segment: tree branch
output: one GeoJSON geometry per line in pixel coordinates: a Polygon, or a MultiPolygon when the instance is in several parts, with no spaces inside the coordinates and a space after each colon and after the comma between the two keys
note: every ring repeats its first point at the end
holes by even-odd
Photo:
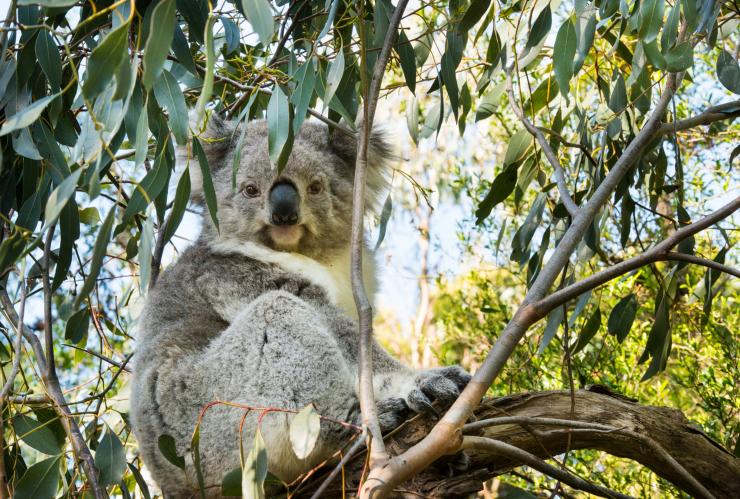
{"type": "Polygon", "coordinates": [[[715,223],[725,219],[740,208],[740,195],[732,201],[718,210],[696,222],[685,226],[675,232],[666,239],[643,253],[615,265],[555,292],[531,305],[532,311],[537,320],[545,316],[552,310],[566,302],[615,278],[646,265],[660,261],[673,260],[698,264],[719,270],[740,278],[739,271],[723,264],[695,256],[669,251],[681,242],[715,223]]]}
{"type": "Polygon", "coordinates": [[[42,371],[42,380],[49,396],[53,400],[55,409],[70,441],[76,455],[81,461],[89,484],[96,499],[104,499],[108,497],[106,491],[98,482],[98,473],[90,450],[85,442],[75,418],[71,414],[59,382],[55,367],[54,357],[52,324],[53,320],[51,307],[52,293],[50,282],[50,251],[55,225],[51,225],[48,230],[44,251],[42,274],[42,282],[44,294],[44,333],[46,348],[46,369],[42,371]]]}
{"type": "MultiPolygon", "coordinates": [[[[500,441],[542,459],[548,459],[563,453],[570,446],[571,450],[593,449],[638,462],[689,494],[699,497],[740,497],[740,460],[706,435],[677,410],[664,407],[643,406],[625,397],[606,391],[601,387],[575,391],[575,420],[571,420],[571,393],[567,390],[526,393],[486,400],[473,412],[476,421],[465,426],[465,433],[500,441]],[[699,483],[699,489],[692,485],[692,480],[699,483]],[[492,425],[491,420],[502,423],[492,425]]],[[[401,489],[415,495],[434,498],[466,497],[482,490],[484,482],[528,463],[493,449],[484,450],[472,449],[467,451],[467,468],[450,473],[450,460],[440,460],[404,483],[395,485],[391,491],[401,489]]],[[[426,436],[435,423],[431,417],[421,417],[406,423],[385,440],[389,451],[401,454],[426,436]]],[[[363,471],[362,458],[350,463],[346,471],[348,485],[353,486],[358,483],[363,471]]],[[[341,497],[341,486],[335,481],[322,497],[341,497]]]]}
{"type": "Polygon", "coordinates": [[[522,123],[529,133],[533,135],[536,139],[553,169],[556,182],[561,199],[568,212],[574,217],[578,211],[578,207],[573,200],[568,190],[565,175],[561,164],[541,130],[532,124],[527,118],[517,101],[514,94],[511,73],[511,69],[506,71],[506,83],[509,100],[512,110],[522,123]]]}
{"type": "MultiPolygon", "coordinates": [[[[353,295],[358,313],[359,345],[359,382],[360,402],[363,424],[372,439],[370,446],[370,465],[372,469],[388,459],[380,430],[374,397],[372,355],[372,308],[364,287],[362,267],[362,256],[364,245],[365,188],[367,169],[367,161],[370,136],[381,85],[392,47],[408,0],[400,0],[391,17],[384,42],[374,66],[370,85],[364,85],[365,93],[363,100],[363,121],[357,141],[357,153],[353,189],[352,230],[351,241],[351,282],[353,295]]],[[[365,80],[366,63],[365,44],[361,39],[362,60],[361,76],[365,80]]],[[[361,496],[365,496],[368,492],[364,486],[361,496]]]]}
{"type": "Polygon", "coordinates": [[[485,437],[467,436],[463,438],[462,450],[476,450],[500,455],[528,466],[562,482],[572,487],[601,497],[625,499],[632,499],[631,497],[592,483],[564,470],[551,465],[534,455],[519,448],[501,441],[485,437]]]}
{"type": "Polygon", "coordinates": [[[20,275],[20,309],[16,327],[16,339],[14,347],[14,354],[12,367],[5,383],[0,391],[0,410],[4,405],[6,398],[12,387],[20,369],[20,363],[22,351],[22,342],[23,336],[21,332],[23,325],[26,301],[26,288],[24,271],[20,275]]]}
{"type": "Polygon", "coordinates": [[[710,124],[714,122],[730,119],[740,116],[740,100],[737,100],[711,107],[707,109],[699,115],[682,120],[662,124],[657,132],[660,134],[668,134],[693,128],[698,126],[710,124]]]}

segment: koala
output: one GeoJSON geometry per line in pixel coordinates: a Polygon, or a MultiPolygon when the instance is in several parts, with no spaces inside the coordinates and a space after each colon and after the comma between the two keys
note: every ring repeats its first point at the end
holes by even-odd
{"type": "MultiPolygon", "coordinates": [[[[268,158],[267,125],[263,120],[240,125],[211,116],[200,136],[217,196],[219,229],[205,215],[201,235],[160,277],[150,293],[139,321],[131,400],[132,425],[145,463],[166,497],[187,497],[197,490],[196,470],[190,457],[191,438],[203,408],[210,402],[219,401],[252,406],[299,410],[312,403],[320,415],[336,420],[359,424],[357,323],[350,282],[350,235],[356,139],[307,121],[296,135],[291,156],[279,175],[268,158]],[[174,438],[178,454],[186,457],[185,470],[171,464],[160,452],[157,440],[164,434],[174,438]],[[240,160],[234,177],[233,162],[242,133],[240,160]]],[[[240,466],[240,442],[245,456],[252,444],[258,423],[266,446],[269,471],[287,484],[345,446],[354,430],[322,419],[318,443],[306,459],[296,457],[288,437],[292,413],[271,412],[259,420],[259,410],[244,416],[244,409],[218,403],[205,410],[200,426],[200,465],[208,495],[218,498],[224,474],[240,466]]],[[[414,371],[397,361],[378,345],[373,344],[374,386],[382,430],[392,429],[413,413],[431,413],[452,403],[471,377],[458,366],[414,371]]],[[[368,165],[367,207],[376,206],[386,187],[386,171],[391,151],[382,133],[372,133],[368,165]]],[[[193,200],[203,204],[202,181],[198,165],[191,162],[193,200]]],[[[367,249],[363,268],[369,288],[374,282],[373,258],[367,249]]]]}

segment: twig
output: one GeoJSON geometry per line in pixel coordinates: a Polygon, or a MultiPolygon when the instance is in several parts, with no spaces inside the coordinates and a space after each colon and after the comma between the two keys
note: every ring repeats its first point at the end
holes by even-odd
{"type": "Polygon", "coordinates": [[[551,465],[533,454],[501,441],[483,437],[465,436],[463,440],[462,448],[486,451],[502,455],[532,468],[556,479],[576,489],[585,491],[602,497],[624,499],[631,499],[631,496],[625,495],[604,487],[587,481],[571,473],[551,465]]]}
{"type": "Polygon", "coordinates": [[[82,465],[95,498],[96,499],[104,499],[108,497],[106,491],[98,482],[98,473],[90,450],[85,442],[75,418],[71,414],[59,382],[55,368],[53,345],[53,340],[51,306],[52,294],[49,275],[50,269],[50,250],[55,224],[48,229],[43,261],[42,280],[44,295],[44,334],[46,346],[46,368],[42,372],[42,379],[47,392],[54,403],[54,407],[58,415],[78,459],[82,460],[82,465]]]}
{"type": "Polygon", "coordinates": [[[563,203],[570,215],[575,217],[579,209],[573,200],[568,190],[564,172],[561,164],[541,130],[532,124],[525,115],[514,95],[511,73],[511,69],[506,71],[506,83],[510,104],[513,111],[522,123],[529,133],[533,135],[536,139],[553,169],[559,193],[563,203]]]}
{"type": "Polygon", "coordinates": [[[23,336],[21,332],[22,331],[25,312],[26,298],[26,288],[24,271],[20,272],[20,304],[19,315],[16,330],[16,339],[14,347],[14,354],[12,368],[5,383],[0,391],[0,408],[2,408],[8,394],[13,386],[16,377],[20,369],[20,363],[22,351],[22,342],[23,336]]]}
{"type": "MultiPolygon", "coordinates": [[[[354,299],[358,313],[359,343],[359,373],[360,403],[363,423],[372,439],[370,450],[370,464],[372,468],[382,463],[389,457],[386,451],[379,425],[374,397],[372,357],[372,308],[364,287],[362,267],[362,254],[364,246],[365,185],[366,181],[368,149],[373,122],[381,85],[392,47],[408,0],[400,0],[391,17],[383,45],[374,66],[370,84],[365,86],[363,121],[357,144],[357,154],[353,190],[352,231],[351,242],[351,282],[354,299]]],[[[363,53],[362,62],[366,67],[366,54],[363,53]]],[[[371,491],[363,485],[363,495],[371,491]]],[[[361,76],[365,79],[365,66],[361,70],[361,76]]],[[[361,40],[361,48],[365,48],[364,40],[361,40]]]]}
{"type": "MultiPolygon", "coordinates": [[[[11,0],[8,9],[5,19],[3,23],[5,27],[9,27],[13,21],[15,17],[16,7],[16,0],[11,0]]],[[[0,50],[4,53],[0,53],[0,61],[4,60],[5,56],[4,51],[8,33],[9,29],[3,29],[0,33],[0,50]]]]}
{"type": "Polygon", "coordinates": [[[366,436],[366,432],[364,432],[358,435],[354,443],[343,456],[339,463],[334,468],[326,477],[321,484],[313,494],[310,499],[320,499],[326,489],[336,477],[338,474],[354,456],[359,450],[365,446],[366,436]]]}
{"type": "Polygon", "coordinates": [[[708,108],[699,115],[682,120],[662,124],[658,130],[658,134],[667,134],[692,128],[702,125],[706,125],[715,122],[734,118],[740,116],[740,100],[736,100],[708,108]]]}

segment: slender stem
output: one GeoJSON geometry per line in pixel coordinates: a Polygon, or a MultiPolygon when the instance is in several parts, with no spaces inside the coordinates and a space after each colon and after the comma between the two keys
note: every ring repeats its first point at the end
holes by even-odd
{"type": "Polygon", "coordinates": [[[312,495],[310,499],[320,499],[326,489],[336,477],[342,469],[354,456],[357,452],[365,446],[366,435],[364,431],[362,434],[358,435],[355,441],[343,456],[338,464],[331,471],[322,482],[321,484],[312,495]]]}
{"type": "MultiPolygon", "coordinates": [[[[372,438],[372,444],[370,448],[370,464],[372,468],[387,460],[388,456],[381,434],[374,397],[372,355],[373,336],[372,323],[372,308],[364,286],[362,268],[365,203],[365,187],[367,171],[367,158],[371,131],[381,85],[392,47],[408,0],[400,0],[390,20],[387,33],[381,50],[375,63],[370,84],[365,86],[363,121],[358,139],[353,194],[351,252],[351,280],[353,295],[358,313],[359,343],[359,381],[360,403],[363,423],[372,438]]],[[[363,51],[361,75],[365,79],[366,55],[363,51]]],[[[363,50],[366,44],[361,40],[363,50]]]]}
{"type": "Polygon", "coordinates": [[[737,100],[711,107],[707,109],[699,115],[682,120],[662,124],[657,132],[660,134],[668,134],[693,128],[698,126],[710,124],[714,122],[731,119],[740,116],[740,100],[737,100]]]}
{"type": "Polygon", "coordinates": [[[465,436],[461,448],[496,453],[523,464],[554,478],[576,489],[585,491],[598,496],[610,498],[631,499],[631,496],[625,495],[604,487],[587,481],[569,472],[551,465],[533,454],[501,441],[483,437],[465,436]]]}
{"type": "Polygon", "coordinates": [[[14,347],[14,354],[12,367],[5,383],[0,391],[0,408],[3,407],[7,396],[13,386],[14,381],[17,376],[20,369],[20,365],[22,350],[22,342],[23,336],[21,332],[23,327],[24,316],[25,312],[26,298],[25,271],[21,269],[20,278],[20,303],[19,314],[16,330],[16,339],[14,347]]]}
{"type": "Polygon", "coordinates": [[[556,182],[561,199],[564,205],[571,216],[575,216],[578,211],[578,207],[573,200],[568,190],[564,171],[558,159],[544,135],[542,131],[531,123],[524,113],[514,95],[513,86],[511,75],[511,70],[506,70],[506,82],[510,105],[515,114],[523,124],[529,133],[535,137],[554,171],[556,182]]]}

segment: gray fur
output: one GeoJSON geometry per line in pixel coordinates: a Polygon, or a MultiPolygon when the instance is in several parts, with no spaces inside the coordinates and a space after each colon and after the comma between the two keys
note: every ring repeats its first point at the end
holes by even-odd
{"type": "MultiPolygon", "coordinates": [[[[328,134],[325,127],[307,123],[295,139],[294,150],[281,177],[293,183],[299,192],[301,234],[297,242],[276,242],[271,232],[266,194],[277,178],[268,160],[265,123],[248,124],[237,175],[237,189],[232,190],[232,161],[239,131],[233,125],[213,119],[201,137],[209,162],[218,199],[220,232],[205,219],[202,235],[159,279],[140,318],[132,395],[132,422],[145,464],[167,496],[191,495],[197,483],[189,446],[200,411],[207,403],[218,400],[253,406],[300,409],[313,402],[320,414],[338,420],[358,423],[356,322],[351,318],[351,291],[343,274],[349,249],[353,166],[352,140],[328,134]],[[173,436],[180,454],[187,456],[185,472],[167,462],[158,449],[158,438],[164,434],[173,436]],[[244,186],[250,183],[260,188],[260,196],[244,196],[244,186]],[[317,180],[325,187],[320,194],[310,195],[306,188],[317,180]],[[333,291],[324,276],[339,276],[333,291]]],[[[445,406],[453,401],[470,376],[458,367],[417,371],[411,371],[374,344],[375,384],[383,428],[391,429],[412,411],[426,411],[434,400],[445,406]]],[[[244,411],[218,404],[207,411],[200,428],[200,455],[208,494],[218,496],[223,475],[240,465],[238,427],[244,411]]],[[[275,412],[264,417],[261,428],[267,446],[270,472],[288,482],[331,455],[347,441],[351,429],[323,421],[318,446],[304,461],[295,457],[287,437],[290,415],[275,412]]],[[[376,135],[374,139],[370,196],[379,197],[382,186],[385,143],[376,135]]],[[[246,453],[253,441],[258,414],[253,412],[244,420],[244,445],[246,453]]],[[[202,198],[194,175],[195,198],[202,198]]],[[[199,167],[190,165],[191,175],[199,167]]]]}

